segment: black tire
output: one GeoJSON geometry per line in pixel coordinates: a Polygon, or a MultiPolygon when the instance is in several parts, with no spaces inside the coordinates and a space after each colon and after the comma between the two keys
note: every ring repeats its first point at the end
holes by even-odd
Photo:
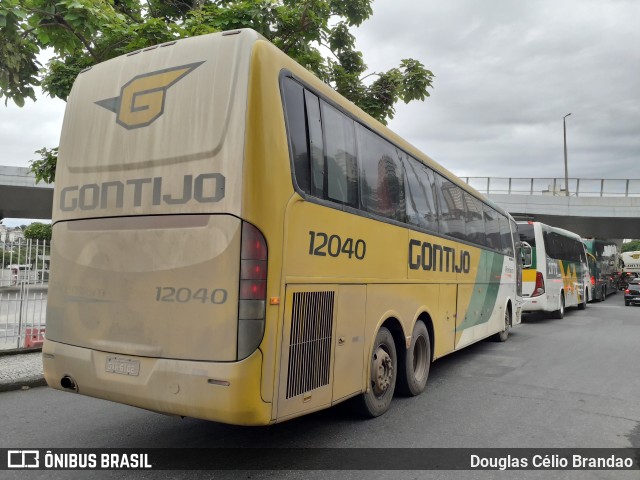
{"type": "Polygon", "coordinates": [[[560,306],[560,308],[552,313],[552,318],[557,319],[563,319],[564,315],[565,306],[565,302],[564,293],[561,293],[560,306]]]}
{"type": "Polygon", "coordinates": [[[405,355],[399,355],[398,362],[398,380],[397,387],[399,392],[407,396],[416,396],[422,393],[425,389],[429,372],[431,360],[431,347],[429,334],[425,325],[422,321],[418,321],[414,327],[410,346],[406,351],[405,355]]]}
{"type": "Polygon", "coordinates": [[[625,306],[630,306],[630,302],[625,300],[625,306]]]}
{"type": "Polygon", "coordinates": [[[370,375],[370,382],[368,390],[360,396],[360,410],[363,415],[372,418],[378,417],[383,414],[389,409],[393,396],[395,388],[397,376],[397,357],[396,350],[392,335],[387,328],[381,327],[377,334],[371,354],[370,375]]]}
{"type": "Polygon", "coordinates": [[[603,303],[606,299],[606,286],[603,286],[602,291],[602,296],[601,300],[603,303]]]}
{"type": "Polygon", "coordinates": [[[505,330],[499,332],[492,337],[493,340],[497,342],[505,342],[508,338],[511,327],[512,326],[511,313],[510,309],[507,306],[505,313],[505,319],[504,317],[505,325],[505,330]]]}
{"type": "Polygon", "coordinates": [[[588,292],[589,291],[585,290],[583,296],[583,301],[579,304],[578,305],[578,309],[581,310],[585,310],[588,299],[588,292]]]}

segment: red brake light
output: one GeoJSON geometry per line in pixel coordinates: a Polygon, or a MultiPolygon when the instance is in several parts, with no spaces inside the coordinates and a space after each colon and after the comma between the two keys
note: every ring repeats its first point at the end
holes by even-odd
{"type": "Polygon", "coordinates": [[[242,235],[240,277],[240,300],[265,300],[266,294],[267,262],[267,248],[265,239],[259,230],[249,223],[243,222],[242,235]]]}
{"type": "Polygon", "coordinates": [[[629,294],[630,292],[629,288],[628,290],[627,288],[625,291],[625,294],[629,294]]]}
{"type": "Polygon", "coordinates": [[[545,292],[543,276],[541,272],[536,272],[536,281],[535,285],[534,290],[531,296],[534,297],[538,296],[544,293],[545,292]]]}
{"type": "Polygon", "coordinates": [[[590,281],[591,281],[591,285],[595,285],[596,281],[595,283],[595,277],[593,276],[591,276],[590,281]]]}
{"type": "Polygon", "coordinates": [[[264,301],[266,294],[266,283],[264,280],[260,281],[248,280],[241,280],[240,285],[240,300],[260,300],[264,301]]]}
{"type": "Polygon", "coordinates": [[[242,232],[242,246],[241,257],[242,259],[261,260],[267,260],[267,249],[265,240],[259,230],[250,224],[244,222],[242,232]]]}
{"type": "Polygon", "coordinates": [[[262,340],[265,328],[266,308],[267,251],[266,240],[260,231],[250,223],[242,222],[240,273],[239,298],[238,305],[238,325],[237,356],[238,360],[248,357],[259,345],[262,340]]]}

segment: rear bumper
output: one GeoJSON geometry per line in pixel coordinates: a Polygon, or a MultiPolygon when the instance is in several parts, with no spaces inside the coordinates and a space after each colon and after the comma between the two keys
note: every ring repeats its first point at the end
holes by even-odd
{"type": "Polygon", "coordinates": [[[640,295],[625,295],[625,302],[634,303],[640,303],[640,295]]]}
{"type": "Polygon", "coordinates": [[[551,311],[555,308],[548,304],[549,303],[546,295],[542,295],[537,297],[527,297],[523,298],[523,303],[522,312],[551,311]]]}
{"type": "Polygon", "coordinates": [[[117,355],[129,360],[140,361],[139,375],[133,376],[106,372],[106,358],[117,354],[92,350],[45,340],[43,347],[43,359],[44,375],[49,387],[68,392],[72,391],[61,387],[61,379],[65,376],[70,376],[77,386],[78,393],[163,413],[197,418],[239,425],[265,425],[271,423],[271,404],[262,400],[260,391],[262,355],[259,349],[241,362],[219,363],[117,355]]]}

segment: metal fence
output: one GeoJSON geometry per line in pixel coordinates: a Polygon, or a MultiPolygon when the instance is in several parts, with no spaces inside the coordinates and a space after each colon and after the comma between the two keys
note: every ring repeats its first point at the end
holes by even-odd
{"type": "MultiPolygon", "coordinates": [[[[567,192],[564,178],[534,178],[480,177],[461,177],[465,182],[484,194],[546,195],[559,196],[566,196],[567,192]]],[[[592,179],[568,178],[569,196],[590,197],[640,197],[640,179],[592,179]]]]}
{"type": "Polygon", "coordinates": [[[50,246],[48,242],[24,240],[11,243],[5,243],[2,247],[0,258],[0,332],[0,349],[35,348],[42,346],[46,325],[46,310],[49,274],[50,254],[50,246]]]}

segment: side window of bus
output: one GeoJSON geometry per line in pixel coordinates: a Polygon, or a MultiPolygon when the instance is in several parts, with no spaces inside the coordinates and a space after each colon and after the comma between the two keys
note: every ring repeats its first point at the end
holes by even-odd
{"type": "MultiPolygon", "coordinates": [[[[513,257],[514,255],[512,239],[512,233],[510,230],[510,223],[506,216],[501,215],[503,214],[499,214],[499,219],[500,235],[502,239],[502,243],[503,253],[508,256],[513,257]]],[[[517,231],[514,224],[514,230],[513,235],[517,235],[517,231]]],[[[535,246],[534,242],[531,246],[535,246]]]]}
{"type": "Polygon", "coordinates": [[[311,191],[312,195],[322,198],[326,196],[325,188],[326,184],[324,154],[324,147],[321,117],[319,100],[317,96],[305,89],[305,102],[307,115],[307,119],[309,143],[311,172],[311,191]]]}
{"type": "Polygon", "coordinates": [[[438,228],[437,210],[435,200],[434,192],[435,188],[435,175],[433,171],[425,165],[408,156],[404,164],[405,168],[405,184],[407,216],[407,222],[413,225],[437,232],[438,228]]]}
{"type": "Polygon", "coordinates": [[[480,245],[486,245],[486,236],[483,211],[483,203],[479,200],[467,192],[464,192],[464,196],[466,216],[466,238],[470,241],[480,245]]]}
{"type": "Polygon", "coordinates": [[[282,84],[288,134],[293,163],[295,179],[299,187],[307,193],[311,193],[310,188],[309,155],[307,140],[307,132],[305,114],[304,89],[299,83],[290,78],[285,78],[282,84]]]}
{"type": "Polygon", "coordinates": [[[436,180],[439,215],[439,232],[445,234],[462,239],[466,239],[465,218],[465,213],[463,199],[463,190],[459,187],[443,177],[439,174],[435,174],[436,180]]]}
{"type": "MultiPolygon", "coordinates": [[[[512,257],[514,255],[513,250],[514,245],[519,251],[520,247],[520,239],[518,233],[518,228],[516,223],[510,220],[509,219],[508,223],[511,227],[511,235],[513,243],[513,246],[507,239],[503,238],[503,242],[507,240],[509,247],[512,257]]],[[[504,242],[503,245],[504,247],[504,242]]]]}
{"type": "Polygon", "coordinates": [[[485,204],[483,204],[483,209],[486,234],[486,243],[489,248],[499,251],[502,251],[502,241],[500,231],[499,214],[492,208],[485,204]]]}
{"type": "Polygon", "coordinates": [[[357,123],[356,129],[358,152],[358,158],[360,166],[360,180],[361,204],[366,211],[402,222],[405,222],[405,199],[404,178],[401,165],[406,154],[376,134],[357,123]]]}
{"type": "Polygon", "coordinates": [[[354,122],[343,114],[323,101],[321,105],[325,145],[326,171],[327,182],[325,199],[357,207],[357,171],[354,135],[354,122]]]}

